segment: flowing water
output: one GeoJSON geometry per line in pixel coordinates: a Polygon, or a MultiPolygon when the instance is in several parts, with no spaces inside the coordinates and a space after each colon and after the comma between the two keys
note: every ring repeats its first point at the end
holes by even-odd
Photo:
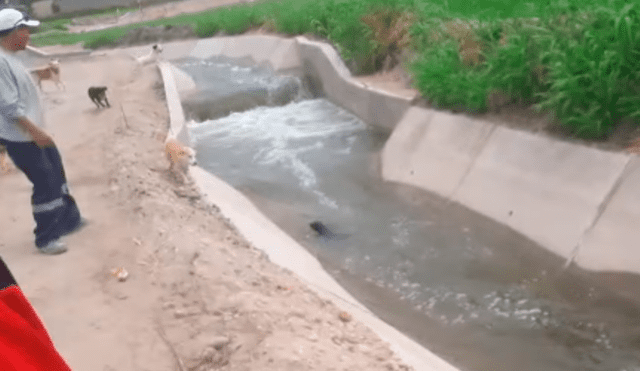
{"type": "MultiPolygon", "coordinates": [[[[615,293],[599,276],[583,273],[574,267],[562,272],[563,260],[505,227],[460,206],[447,203],[432,194],[409,187],[382,182],[379,177],[379,153],[390,133],[367,126],[357,117],[322,98],[308,97],[295,77],[275,76],[266,68],[258,68],[221,59],[184,59],[173,62],[193,77],[201,91],[182,103],[189,117],[197,120],[189,128],[198,153],[199,165],[244,193],[270,218],[312,252],[351,293],[382,318],[462,370],[546,370],[550,371],[585,370],[640,370],[640,311],[634,300],[615,293]],[[319,220],[343,239],[318,238],[308,224],[319,220]]],[[[619,275],[609,275],[606,282],[619,281],[619,275]]]]}

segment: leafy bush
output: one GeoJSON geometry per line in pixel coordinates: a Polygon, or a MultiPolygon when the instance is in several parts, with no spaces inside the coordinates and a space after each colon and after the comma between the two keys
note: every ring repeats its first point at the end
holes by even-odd
{"type": "Polygon", "coordinates": [[[640,80],[638,55],[640,57],[640,20],[635,4],[631,4],[618,13],[602,8],[576,21],[576,28],[585,30],[580,36],[566,40],[559,39],[551,55],[550,74],[553,79],[548,92],[542,95],[543,99],[538,108],[553,110],[563,124],[572,129],[579,137],[601,139],[610,135],[622,118],[639,118],[640,101],[637,90],[640,80]]]}
{"type": "Polygon", "coordinates": [[[273,8],[273,16],[276,29],[283,34],[292,35],[299,35],[309,32],[316,33],[315,29],[319,27],[324,28],[322,25],[326,25],[326,14],[322,13],[319,2],[291,2],[282,3],[273,8]]]}
{"type": "Polygon", "coordinates": [[[417,87],[428,101],[436,107],[441,108],[447,108],[469,112],[481,112],[486,110],[486,97],[490,88],[486,69],[470,69],[464,66],[460,60],[457,46],[451,41],[431,49],[422,55],[411,67],[415,77],[417,87]]]}
{"type": "Polygon", "coordinates": [[[410,30],[415,18],[412,13],[398,9],[388,8],[379,8],[363,16],[362,21],[369,29],[370,38],[373,44],[373,49],[371,55],[371,66],[373,70],[388,70],[401,62],[400,57],[403,50],[410,45],[411,41],[410,36],[410,30]]]}
{"type": "Polygon", "coordinates": [[[242,33],[259,24],[254,17],[253,7],[245,6],[235,6],[229,8],[223,9],[215,13],[218,19],[218,21],[222,29],[228,34],[237,34],[242,33]]]}
{"type": "Polygon", "coordinates": [[[306,9],[307,13],[305,18],[312,20],[307,31],[328,39],[334,44],[342,57],[355,67],[353,72],[358,73],[372,72],[373,68],[371,57],[374,48],[373,41],[370,37],[371,30],[360,20],[366,11],[366,1],[327,0],[322,2],[318,2],[316,6],[306,9]]]}
{"type": "Polygon", "coordinates": [[[222,31],[230,35],[242,33],[265,22],[264,14],[251,6],[241,5],[233,7],[218,9],[214,11],[205,12],[188,18],[190,23],[194,24],[194,30],[197,36],[202,38],[206,37],[210,37],[222,31]]]}
{"type": "Polygon", "coordinates": [[[54,30],[68,31],[67,27],[71,22],[70,20],[66,19],[61,19],[61,20],[42,22],[40,26],[36,29],[34,33],[42,33],[54,30]]]}
{"type": "Polygon", "coordinates": [[[106,34],[102,34],[100,35],[84,42],[84,47],[88,49],[96,49],[102,47],[108,46],[113,44],[113,43],[118,40],[111,35],[106,34]]]}
{"type": "Polygon", "coordinates": [[[547,91],[548,85],[546,67],[549,59],[546,55],[545,48],[549,46],[551,35],[547,30],[534,24],[516,21],[507,23],[494,23],[484,32],[488,34],[485,38],[492,38],[493,48],[488,50],[486,59],[487,73],[491,79],[491,87],[506,94],[514,100],[524,103],[536,103],[536,94],[547,91]]]}

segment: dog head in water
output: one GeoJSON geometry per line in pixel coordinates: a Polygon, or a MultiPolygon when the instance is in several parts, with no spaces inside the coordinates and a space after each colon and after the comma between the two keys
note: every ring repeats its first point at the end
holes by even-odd
{"type": "Polygon", "coordinates": [[[310,228],[320,235],[323,236],[327,236],[327,237],[331,235],[331,233],[329,230],[322,222],[318,221],[315,221],[309,224],[310,228]]]}

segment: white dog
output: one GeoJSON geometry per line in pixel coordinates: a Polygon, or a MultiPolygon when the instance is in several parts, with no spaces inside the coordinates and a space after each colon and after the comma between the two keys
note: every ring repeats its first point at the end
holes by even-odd
{"type": "Polygon", "coordinates": [[[135,58],[138,64],[143,65],[149,64],[157,61],[160,55],[163,51],[162,45],[158,44],[154,44],[151,51],[146,55],[140,56],[135,58]]]}

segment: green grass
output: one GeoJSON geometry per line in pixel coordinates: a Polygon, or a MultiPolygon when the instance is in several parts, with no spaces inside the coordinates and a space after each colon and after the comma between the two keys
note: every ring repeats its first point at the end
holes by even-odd
{"type": "MultiPolygon", "coordinates": [[[[190,25],[199,37],[210,37],[222,31],[227,34],[238,34],[267,24],[273,31],[288,35],[311,34],[327,40],[335,46],[354,73],[370,73],[399,62],[413,75],[415,85],[423,97],[438,107],[471,112],[484,112],[489,109],[488,98],[497,92],[515,101],[553,112],[561,124],[581,138],[604,139],[611,134],[622,119],[640,119],[640,0],[532,0],[528,1],[484,0],[284,0],[256,2],[117,28],[79,34],[53,33],[33,37],[34,45],[71,44],[81,42],[93,48],[114,43],[136,27],[164,25],[190,25]]],[[[61,30],[68,21],[63,19],[44,23],[43,28],[61,30]]]]}
{"type": "Polygon", "coordinates": [[[71,24],[71,19],[56,19],[58,20],[43,21],[39,27],[35,31],[33,34],[36,35],[40,33],[44,34],[48,32],[53,30],[60,31],[67,31],[67,25],[71,24]]]}
{"type": "Polygon", "coordinates": [[[127,8],[113,7],[115,8],[101,9],[99,10],[95,9],[79,12],[72,17],[68,15],[57,15],[41,20],[41,25],[34,31],[34,35],[40,33],[45,34],[50,31],[54,30],[59,31],[67,31],[67,25],[71,24],[73,18],[98,18],[115,15],[119,12],[121,15],[131,11],[136,11],[138,8],[127,8]]]}

